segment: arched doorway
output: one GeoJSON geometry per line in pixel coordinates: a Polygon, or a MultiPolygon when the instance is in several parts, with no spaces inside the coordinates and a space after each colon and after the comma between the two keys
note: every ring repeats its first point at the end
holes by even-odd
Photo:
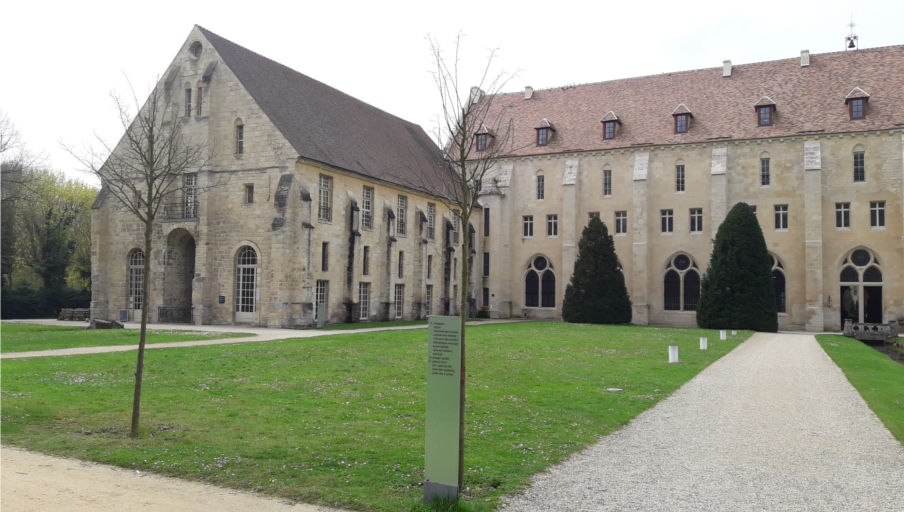
{"type": "Polygon", "coordinates": [[[158,321],[165,323],[192,323],[192,282],[195,271],[195,239],[187,230],[179,228],[168,233],[164,255],[164,273],[163,304],[158,311],[158,321]]]}
{"type": "Polygon", "coordinates": [[[854,322],[882,323],[882,273],[879,260],[873,252],[867,249],[862,248],[853,250],[844,260],[840,274],[841,325],[848,319],[854,322]]]}

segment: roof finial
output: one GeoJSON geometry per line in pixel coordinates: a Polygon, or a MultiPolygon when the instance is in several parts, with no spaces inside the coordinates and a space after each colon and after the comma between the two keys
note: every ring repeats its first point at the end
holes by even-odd
{"type": "Polygon", "coordinates": [[[853,17],[851,14],[851,20],[848,25],[850,29],[850,35],[846,36],[845,39],[846,43],[845,48],[845,52],[849,49],[855,49],[859,50],[859,46],[858,35],[854,34],[853,30],[856,25],[853,21],[853,17]]]}

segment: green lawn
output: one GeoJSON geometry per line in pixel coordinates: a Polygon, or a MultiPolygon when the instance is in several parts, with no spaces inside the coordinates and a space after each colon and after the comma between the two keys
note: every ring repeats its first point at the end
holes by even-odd
{"type": "Polygon", "coordinates": [[[820,335],[816,337],[823,348],[844,373],[873,411],[897,439],[904,445],[904,366],[893,361],[886,355],[879,352],[852,338],[835,335],[820,335]]]}
{"type": "MultiPolygon", "coordinates": [[[[83,327],[73,326],[55,326],[1,322],[0,327],[0,353],[42,350],[94,346],[138,344],[140,330],[134,329],[88,330],[83,327]]],[[[213,332],[182,330],[148,330],[146,343],[157,343],[246,336],[251,334],[213,332]]]]}
{"type": "MultiPolygon", "coordinates": [[[[134,355],[121,353],[3,361],[1,430],[3,442],[32,449],[259,492],[285,498],[365,510],[417,510],[422,496],[426,367],[426,330],[375,332],[246,344],[150,351],[146,354],[141,440],[128,439],[134,355]]],[[[466,510],[492,510],[500,496],[518,490],[536,473],[627,423],[748,337],[749,331],[722,343],[715,331],[627,326],[597,326],[556,323],[494,324],[469,328],[465,477],[466,510]],[[668,344],[679,344],[682,364],[668,364],[668,344]],[[709,335],[709,351],[698,350],[698,336],[709,335]],[[625,389],[622,393],[606,392],[609,387],[625,389]]]]}

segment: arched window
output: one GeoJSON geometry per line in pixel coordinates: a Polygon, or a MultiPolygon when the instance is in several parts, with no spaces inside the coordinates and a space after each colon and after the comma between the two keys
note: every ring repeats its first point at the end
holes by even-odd
{"type": "Polygon", "coordinates": [[[688,254],[678,253],[670,259],[665,268],[664,283],[664,299],[663,306],[665,310],[676,311],[695,311],[700,297],[700,276],[698,266],[688,254]]]}
{"type": "Polygon", "coordinates": [[[782,313],[786,313],[786,281],[783,266],[782,264],[775,255],[770,253],[772,260],[772,273],[775,297],[777,312],[782,313]]]}
{"type": "Polygon", "coordinates": [[[527,268],[527,272],[525,276],[525,307],[538,307],[551,308],[555,307],[556,281],[552,266],[546,257],[542,256],[537,256],[532,259],[527,268]]]}
{"type": "Polygon", "coordinates": [[[129,303],[129,309],[138,310],[142,309],[143,303],[143,279],[145,263],[144,252],[140,249],[134,249],[129,253],[128,260],[128,281],[129,303]]]}
{"type": "Polygon", "coordinates": [[[256,309],[255,307],[256,275],[258,260],[256,251],[251,246],[244,246],[239,249],[236,258],[235,287],[235,311],[237,314],[248,313],[254,313],[256,309]]]}
{"type": "Polygon", "coordinates": [[[842,264],[842,269],[840,273],[841,311],[842,325],[847,318],[855,322],[882,323],[883,319],[882,298],[882,282],[883,276],[880,263],[876,255],[868,249],[859,248],[852,251],[842,264]]]}

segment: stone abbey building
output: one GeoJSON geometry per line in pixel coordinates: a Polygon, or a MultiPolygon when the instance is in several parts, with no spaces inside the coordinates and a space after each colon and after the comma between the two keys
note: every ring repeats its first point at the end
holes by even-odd
{"type": "MultiPolygon", "coordinates": [[[[613,236],[633,305],[634,324],[695,325],[695,308],[717,228],[733,204],[742,201],[754,205],[771,255],[780,329],[839,330],[844,319],[885,323],[904,317],[904,46],[812,55],[805,51],[792,59],[681,72],[551,89],[475,97],[492,103],[490,116],[513,126],[513,135],[482,191],[481,210],[466,230],[438,198],[422,192],[425,175],[436,172],[440,152],[421,129],[195,26],[160,84],[183,112],[185,131],[207,140],[212,160],[184,178],[186,186],[157,224],[154,254],[144,256],[139,223],[114,208],[113,199],[101,192],[93,215],[93,317],[119,317],[149,306],[152,321],[303,327],[316,323],[411,318],[455,312],[461,235],[473,237],[472,309],[484,309],[493,317],[561,318],[561,300],[573,266],[582,229],[591,216],[600,216],[613,236]],[[152,304],[145,304],[137,286],[147,260],[151,259],[152,304]]],[[[491,149],[497,135],[488,130],[474,138],[476,151],[491,149]]]]}

